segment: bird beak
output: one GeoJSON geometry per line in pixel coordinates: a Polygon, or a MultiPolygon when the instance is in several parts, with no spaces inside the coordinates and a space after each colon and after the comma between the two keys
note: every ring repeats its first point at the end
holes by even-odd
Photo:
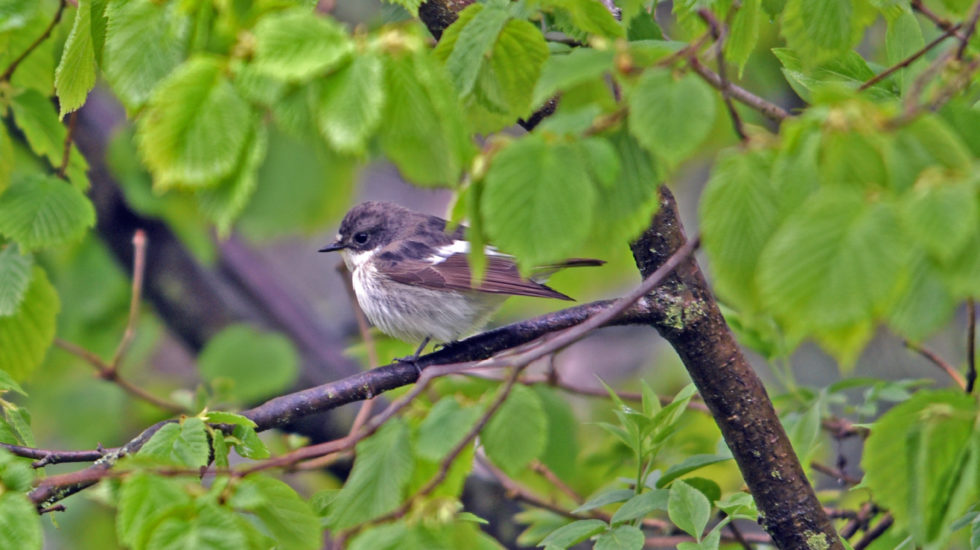
{"type": "Polygon", "coordinates": [[[339,241],[338,241],[319,249],[318,252],[331,252],[341,250],[347,247],[347,246],[339,241]]]}

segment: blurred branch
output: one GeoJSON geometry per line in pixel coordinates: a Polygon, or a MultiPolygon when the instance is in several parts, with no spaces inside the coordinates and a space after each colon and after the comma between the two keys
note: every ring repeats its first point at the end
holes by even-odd
{"type": "Polygon", "coordinates": [[[973,6],[969,18],[965,24],[965,32],[963,36],[959,38],[960,44],[957,50],[956,58],[960,60],[964,58],[965,52],[971,38],[976,30],[977,23],[980,18],[980,0],[977,0],[973,6]]]}
{"type": "Polygon", "coordinates": [[[93,462],[101,458],[107,453],[112,451],[100,447],[94,450],[74,451],[65,451],[42,449],[22,446],[4,443],[0,443],[0,446],[15,455],[20,457],[37,459],[31,466],[36,469],[53,464],[79,462],[93,462]]]}
{"type": "MultiPolygon", "coordinates": [[[[699,9],[698,14],[708,25],[713,38],[715,40],[716,60],[720,85],[719,89],[733,124],[734,130],[743,144],[748,142],[748,136],[745,131],[742,120],[732,103],[731,90],[732,85],[727,76],[727,69],[724,57],[724,47],[727,36],[727,29],[723,27],[711,11],[707,9],[699,9]]],[[[736,8],[732,8],[733,13],[736,8]]]]}
{"type": "Polygon", "coordinates": [[[858,87],[858,91],[863,91],[875,85],[897,71],[909,66],[928,52],[951,36],[955,35],[959,25],[954,25],[939,36],[920,49],[899,62],[889,67],[862,84],[858,87]]]}
{"type": "Polygon", "coordinates": [[[977,376],[976,361],[976,303],[974,299],[970,298],[967,303],[967,313],[968,317],[967,324],[967,369],[965,390],[968,394],[973,392],[977,376]]]}
{"type": "Polygon", "coordinates": [[[118,345],[111,363],[111,367],[114,371],[118,369],[135,333],[135,326],[138,320],[143,284],[146,260],[146,253],[147,243],[145,230],[139,229],[134,232],[132,240],[134,253],[129,314],[123,336],[118,345]]]}
{"type": "Polygon", "coordinates": [[[40,36],[23,51],[4,71],[0,76],[0,82],[8,82],[21,62],[25,59],[42,43],[49,37],[55,26],[59,23],[68,0],[60,0],[57,10],[52,20],[40,36]]]}
{"type": "Polygon", "coordinates": [[[63,179],[66,177],[66,173],[70,160],[71,147],[73,142],[72,138],[77,122],[77,111],[73,111],[69,116],[68,126],[63,143],[63,149],[61,161],[56,171],[57,176],[63,179]]]}
{"type": "Polygon", "coordinates": [[[919,354],[946,373],[961,389],[965,389],[967,385],[962,375],[953,367],[935,352],[921,345],[905,340],[904,345],[909,349],[919,354]]]}
{"type": "Polygon", "coordinates": [[[883,534],[894,523],[894,519],[891,513],[886,513],[878,523],[872,528],[867,531],[864,536],[853,545],[853,550],[863,550],[883,534]]]}
{"type": "MultiPolygon", "coordinates": [[[[952,30],[956,32],[955,25],[951,22],[940,17],[923,4],[922,0],[912,0],[911,5],[912,9],[918,12],[928,19],[941,30],[948,31],[952,30]]],[[[962,40],[962,35],[956,33],[957,38],[962,40]]]]}

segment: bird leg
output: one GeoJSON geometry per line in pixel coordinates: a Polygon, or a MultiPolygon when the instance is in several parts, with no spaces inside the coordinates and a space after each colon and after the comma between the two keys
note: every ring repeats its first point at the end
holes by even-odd
{"type": "Polygon", "coordinates": [[[430,337],[426,337],[419,346],[416,350],[413,355],[403,357],[399,358],[395,358],[394,361],[398,363],[411,363],[416,366],[417,370],[419,371],[419,375],[421,375],[421,370],[416,363],[418,359],[422,352],[430,341],[430,337]]]}

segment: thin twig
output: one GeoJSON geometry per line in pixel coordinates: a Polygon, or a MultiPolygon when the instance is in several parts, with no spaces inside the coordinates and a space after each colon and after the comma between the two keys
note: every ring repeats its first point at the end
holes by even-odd
{"type": "Polygon", "coordinates": [[[38,514],[43,514],[53,512],[64,512],[66,509],[63,504],[58,504],[47,507],[38,510],[38,514]]]}
{"type": "MultiPolygon", "coordinates": [[[[731,94],[731,83],[727,76],[727,69],[723,54],[725,41],[727,37],[727,33],[709,9],[699,9],[698,14],[708,25],[711,33],[715,41],[716,61],[720,83],[720,91],[737,135],[743,144],[748,142],[749,138],[745,131],[742,120],[732,101],[731,94]]],[[[696,51],[692,56],[697,56],[696,51]]]]}
{"type": "Polygon", "coordinates": [[[543,477],[558,489],[578,504],[582,504],[585,500],[582,496],[577,493],[544,464],[539,461],[535,460],[531,465],[532,470],[539,474],[543,477]]]}
{"type": "Polygon", "coordinates": [[[77,120],[77,111],[74,111],[69,115],[68,126],[63,144],[63,152],[61,162],[56,172],[59,178],[64,179],[69,165],[73,134],[74,132],[77,120]]]}
{"type": "MultiPolygon", "coordinates": [[[[668,548],[673,549],[682,543],[696,543],[695,539],[691,536],[687,535],[668,535],[664,536],[654,536],[645,538],[643,548],[668,548]]],[[[746,541],[757,544],[768,545],[772,545],[772,540],[770,536],[764,533],[748,533],[743,535],[746,541]]],[[[722,535],[721,540],[724,542],[738,542],[734,537],[726,535],[722,535]]]]}
{"type": "MultiPolygon", "coordinates": [[[[953,23],[942,18],[933,12],[922,3],[922,0],[912,0],[911,5],[912,8],[920,13],[936,25],[940,29],[946,31],[953,29],[954,25],[953,23]]],[[[957,33],[956,37],[962,40],[962,36],[957,33]]]]}
{"type": "Polygon", "coordinates": [[[972,36],[976,30],[977,23],[980,18],[980,0],[974,3],[970,16],[965,26],[966,29],[963,37],[959,38],[960,44],[957,50],[956,57],[957,59],[962,60],[964,57],[966,49],[972,36]]]}
{"type": "Polygon", "coordinates": [[[731,532],[734,539],[738,543],[742,546],[744,550],[753,550],[751,545],[735,524],[733,517],[727,526],[731,532]]]}
{"type": "Polygon", "coordinates": [[[147,241],[145,231],[138,229],[134,234],[132,241],[134,249],[133,272],[129,313],[126,326],[122,337],[114,353],[110,366],[113,372],[117,370],[135,334],[135,327],[138,320],[145,269],[146,259],[146,249],[147,241]]]}
{"type": "Polygon", "coordinates": [[[873,502],[869,501],[864,503],[858,512],[855,518],[849,520],[847,524],[840,530],[841,537],[845,539],[850,539],[856,534],[859,529],[867,530],[869,519],[878,512],[877,507],[873,502]]]}
{"type": "Polygon", "coordinates": [[[0,446],[15,455],[20,457],[36,459],[32,466],[36,469],[52,464],[76,462],[93,462],[103,457],[107,452],[111,452],[111,449],[100,448],[95,450],[77,451],[67,451],[43,449],[9,444],[0,442],[0,446]]]}
{"type": "Polygon", "coordinates": [[[878,523],[872,528],[867,531],[864,536],[853,545],[853,550],[862,550],[868,547],[872,542],[878,538],[894,523],[894,519],[891,513],[886,513],[878,523]]]}
{"type": "Polygon", "coordinates": [[[968,316],[967,325],[967,369],[965,391],[972,394],[977,377],[976,360],[976,304],[974,299],[970,298],[967,302],[967,312],[968,316]]]}
{"type": "MultiPolygon", "coordinates": [[[[793,116],[781,107],[750,92],[734,84],[729,84],[729,91],[732,98],[758,111],[768,118],[776,122],[780,122],[793,116]]],[[[720,76],[703,65],[695,56],[689,59],[690,67],[707,82],[717,89],[721,90],[722,84],[720,76]]]]}
{"type": "Polygon", "coordinates": [[[903,342],[907,348],[918,353],[939,368],[948,374],[961,389],[966,389],[966,383],[962,375],[953,367],[941,357],[933,351],[913,342],[907,340],[903,342]]]}
{"type": "Polygon", "coordinates": [[[838,469],[819,463],[815,461],[811,461],[810,465],[814,470],[824,474],[833,478],[841,485],[855,485],[861,481],[852,477],[842,470],[838,469]]]}
{"type": "Polygon", "coordinates": [[[54,17],[48,26],[40,36],[23,52],[14,60],[0,76],[0,82],[9,81],[16,69],[23,60],[45,40],[49,37],[53,29],[59,22],[65,9],[67,4],[67,0],[60,0],[57,10],[54,17]]]}
{"type": "Polygon", "coordinates": [[[875,85],[897,71],[907,67],[913,63],[939,44],[956,33],[960,25],[955,25],[920,49],[898,63],[884,70],[858,87],[858,91],[863,91],[875,85]]]}

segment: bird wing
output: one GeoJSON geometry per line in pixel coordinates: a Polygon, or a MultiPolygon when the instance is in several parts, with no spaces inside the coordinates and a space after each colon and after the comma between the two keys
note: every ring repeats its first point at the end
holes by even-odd
{"type": "MultiPolygon", "coordinates": [[[[380,261],[375,264],[378,271],[396,282],[434,289],[465,291],[476,291],[499,294],[552,298],[572,301],[573,299],[543,284],[522,278],[512,257],[500,254],[486,255],[487,263],[483,279],[478,286],[474,287],[471,278],[471,270],[465,253],[454,253],[437,262],[430,258],[420,260],[380,261]]],[[[579,260],[573,260],[569,266],[588,265],[601,265],[597,259],[584,264],[579,260]]]]}

